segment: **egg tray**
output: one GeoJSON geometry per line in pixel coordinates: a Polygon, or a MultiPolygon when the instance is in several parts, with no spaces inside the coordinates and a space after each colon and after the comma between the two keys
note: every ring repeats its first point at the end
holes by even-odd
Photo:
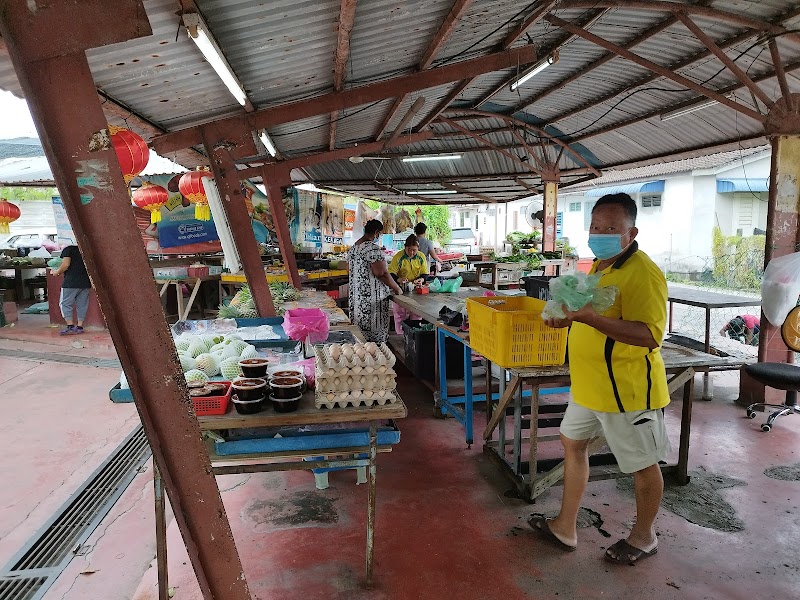
{"type": "MultiPolygon", "coordinates": [[[[378,352],[374,355],[367,353],[361,358],[354,353],[350,358],[340,355],[338,360],[334,360],[330,352],[331,345],[317,346],[314,349],[315,352],[317,372],[334,371],[340,371],[357,367],[377,367],[384,366],[393,367],[396,361],[396,357],[386,344],[377,345],[378,352]]],[[[364,344],[342,344],[343,347],[348,347],[358,349],[364,347],[364,344]]]]}
{"type": "Polygon", "coordinates": [[[357,408],[361,406],[385,405],[394,403],[398,401],[396,393],[392,390],[385,390],[378,397],[374,396],[370,398],[365,397],[361,391],[352,391],[348,393],[336,393],[335,399],[329,400],[326,394],[318,392],[315,398],[315,404],[317,408],[343,408],[350,406],[357,408]]]}
{"type": "Polygon", "coordinates": [[[355,376],[345,376],[337,373],[335,377],[329,374],[325,376],[317,377],[315,381],[315,387],[320,392],[341,392],[357,390],[382,390],[386,389],[391,390],[396,389],[396,375],[393,371],[389,374],[375,374],[355,376]]]}

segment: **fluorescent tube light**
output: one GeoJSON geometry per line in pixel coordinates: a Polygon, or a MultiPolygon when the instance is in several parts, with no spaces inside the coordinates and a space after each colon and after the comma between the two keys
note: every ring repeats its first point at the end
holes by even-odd
{"type": "Polygon", "coordinates": [[[243,88],[210,32],[198,13],[190,13],[183,16],[183,20],[190,37],[233,96],[242,106],[246,106],[249,101],[243,88]]]}
{"type": "Polygon", "coordinates": [[[445,154],[441,155],[415,156],[404,157],[401,162],[414,162],[431,161],[452,160],[456,160],[461,159],[461,154],[445,154]]]}
{"type": "Polygon", "coordinates": [[[277,150],[273,142],[265,129],[259,133],[259,138],[264,145],[271,156],[274,157],[277,155],[277,150]]]}
{"type": "Polygon", "coordinates": [[[427,195],[450,194],[456,194],[457,192],[456,190],[448,189],[444,189],[440,190],[420,190],[406,192],[409,194],[420,195],[427,195]]]}
{"type": "MultiPolygon", "coordinates": [[[[660,120],[665,121],[682,116],[719,104],[718,101],[711,99],[705,99],[691,105],[671,111],[666,112],[660,115],[660,120]]],[[[727,98],[732,99],[734,98],[730,95],[726,95],[727,98]]]]}
{"type": "Polygon", "coordinates": [[[558,60],[558,53],[554,53],[538,63],[524,73],[510,84],[510,91],[514,91],[526,82],[558,60]]]}

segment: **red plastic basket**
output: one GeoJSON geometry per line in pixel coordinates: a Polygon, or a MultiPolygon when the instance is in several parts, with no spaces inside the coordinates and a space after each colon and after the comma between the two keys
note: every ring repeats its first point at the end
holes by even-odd
{"type": "Polygon", "coordinates": [[[214,382],[226,385],[226,391],[224,395],[220,396],[215,396],[193,397],[192,400],[194,409],[196,416],[224,415],[227,411],[230,401],[232,388],[230,382],[225,381],[221,382],[214,382]]]}
{"type": "Polygon", "coordinates": [[[209,275],[209,269],[206,265],[202,267],[188,267],[187,272],[188,277],[196,278],[205,277],[209,275]]]}

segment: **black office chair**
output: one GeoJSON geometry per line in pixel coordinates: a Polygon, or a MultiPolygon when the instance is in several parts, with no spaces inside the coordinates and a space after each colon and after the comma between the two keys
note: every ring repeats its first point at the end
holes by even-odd
{"type": "MultiPolygon", "coordinates": [[[[800,414],[800,407],[797,403],[797,397],[800,390],[800,366],[792,364],[776,363],[756,363],[745,366],[745,371],[755,380],[769,387],[786,391],[786,398],[783,405],[764,403],[754,403],[747,407],[747,417],[753,419],[756,415],[755,407],[774,408],[778,409],[770,415],[765,423],[761,425],[761,429],[766,432],[770,431],[774,422],[778,417],[791,414],[800,414]]],[[[796,352],[800,352],[800,305],[790,311],[781,328],[782,337],[788,348],[796,352]]]]}

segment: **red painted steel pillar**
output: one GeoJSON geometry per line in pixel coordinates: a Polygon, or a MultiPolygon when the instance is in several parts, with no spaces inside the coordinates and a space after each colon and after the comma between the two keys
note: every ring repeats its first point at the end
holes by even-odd
{"type": "Polygon", "coordinates": [[[289,227],[282,200],[284,188],[292,184],[289,171],[280,168],[265,166],[263,170],[263,179],[267,192],[268,200],[273,221],[286,271],[290,282],[295,288],[300,289],[301,284],[289,227]]]}
{"type": "MultiPolygon", "coordinates": [[[[556,239],[556,221],[558,190],[558,178],[554,179],[546,179],[544,182],[544,194],[543,207],[544,213],[543,228],[542,251],[554,251],[556,239]]],[[[549,266],[545,268],[545,275],[554,275],[556,271],[554,266],[549,266]]]]}
{"type": "Polygon", "coordinates": [[[251,292],[257,311],[261,317],[274,317],[276,313],[257,243],[253,233],[250,215],[248,214],[244,196],[232,153],[233,148],[241,152],[247,150],[248,143],[253,144],[249,131],[224,132],[229,135],[221,135],[216,126],[201,127],[201,134],[206,151],[211,160],[212,171],[219,190],[221,199],[251,292]]]}
{"type": "Polygon", "coordinates": [[[149,35],[151,31],[141,0],[66,2],[32,2],[25,0],[6,0],[0,12],[0,31],[28,103],[94,286],[116,348],[128,378],[156,463],[160,468],[178,524],[205,599],[247,600],[251,598],[220,494],[190,401],[169,328],[164,318],[152,274],[131,207],[129,195],[114,150],[85,53],[86,49],[149,35]]]}
{"type": "MultiPolygon", "coordinates": [[[[765,127],[771,139],[772,149],[768,211],[766,231],[765,266],[773,259],[800,250],[800,221],[798,214],[800,207],[800,130],[800,95],[794,93],[788,107],[782,97],[771,110],[765,127]]],[[[793,362],[793,354],[784,343],[778,326],[768,323],[762,312],[759,340],[759,362],[775,362],[788,363],[793,362]]],[[[785,398],[785,392],[768,388],[750,378],[742,370],[739,403],[767,402],[782,403],[785,398]]]]}

